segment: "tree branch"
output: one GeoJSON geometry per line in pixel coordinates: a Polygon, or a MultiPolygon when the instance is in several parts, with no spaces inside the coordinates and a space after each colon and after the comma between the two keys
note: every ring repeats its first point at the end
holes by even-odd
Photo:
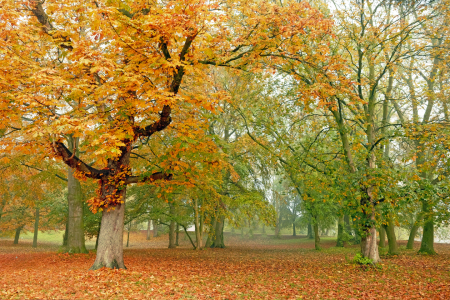
{"type": "Polygon", "coordinates": [[[146,182],[147,181],[166,180],[171,180],[173,176],[173,174],[168,174],[161,172],[156,172],[149,176],[143,176],[145,177],[139,176],[130,176],[126,178],[125,184],[138,183],[146,182]]]}

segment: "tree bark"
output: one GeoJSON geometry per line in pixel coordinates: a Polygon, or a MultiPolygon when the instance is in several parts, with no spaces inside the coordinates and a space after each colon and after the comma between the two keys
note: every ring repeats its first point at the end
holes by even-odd
{"type": "Polygon", "coordinates": [[[392,218],[388,217],[387,220],[388,221],[387,225],[385,225],[386,234],[388,239],[389,250],[389,254],[392,255],[398,255],[399,253],[398,247],[394,230],[395,226],[394,226],[392,218]]]}
{"type": "Polygon", "coordinates": [[[67,245],[65,248],[65,252],[72,253],[87,253],[85,245],[84,229],[83,218],[83,203],[82,192],[80,183],[74,176],[73,170],[69,167],[68,170],[68,212],[67,245]]]}
{"type": "Polygon", "coordinates": [[[127,232],[127,239],[126,246],[128,249],[129,245],[129,241],[131,226],[131,221],[128,225],[127,232]]]}
{"type": "Polygon", "coordinates": [[[90,270],[96,270],[105,267],[115,269],[126,269],[123,259],[123,229],[125,205],[125,188],[122,190],[124,203],[111,208],[110,212],[108,209],[103,210],[96,259],[90,270]]]}
{"type": "Polygon", "coordinates": [[[196,197],[194,200],[194,206],[195,220],[194,220],[196,239],[196,250],[201,250],[202,246],[202,236],[200,231],[199,216],[198,205],[198,201],[196,197]]]}
{"type": "Polygon", "coordinates": [[[423,234],[420,248],[419,253],[428,254],[436,254],[434,247],[434,224],[432,207],[426,200],[422,200],[422,209],[424,221],[423,230],[423,234]]]}
{"type": "Polygon", "coordinates": [[[179,227],[180,227],[178,223],[176,225],[176,239],[175,246],[179,246],[179,227]]]}
{"type": "Polygon", "coordinates": [[[157,237],[158,235],[158,220],[153,220],[153,237],[157,237]]]}
{"type": "Polygon", "coordinates": [[[295,222],[293,222],[293,236],[296,236],[296,229],[295,222]]]}
{"type": "Polygon", "coordinates": [[[320,245],[320,241],[319,228],[317,222],[315,222],[313,227],[314,229],[315,248],[316,250],[320,250],[321,249],[320,245]]]}
{"type": "Polygon", "coordinates": [[[13,244],[18,244],[21,230],[22,230],[23,226],[23,225],[16,228],[15,236],[13,244]]]}
{"type": "Polygon", "coordinates": [[[314,238],[313,234],[312,225],[310,221],[308,224],[308,232],[307,234],[309,239],[313,239],[314,238]]]}
{"type": "Polygon", "coordinates": [[[151,229],[150,231],[151,225],[151,220],[148,220],[147,233],[147,235],[146,240],[150,240],[151,234],[151,229]]]}
{"type": "MultiPolygon", "coordinates": [[[[372,225],[372,226],[365,228],[364,232],[365,234],[361,239],[361,252],[364,258],[365,257],[370,259],[374,262],[372,263],[377,263],[381,261],[379,256],[376,231],[376,227],[372,225]]],[[[370,220],[374,225],[375,221],[375,213],[373,208],[370,216],[370,220]]]]}
{"type": "Polygon", "coordinates": [[[344,217],[342,216],[340,216],[338,220],[338,231],[337,238],[336,247],[344,247],[343,234],[344,236],[344,217]]]}
{"type": "Polygon", "coordinates": [[[38,229],[39,227],[39,209],[40,208],[36,207],[35,216],[34,233],[33,242],[32,246],[33,248],[37,248],[38,229]]]}
{"type": "Polygon", "coordinates": [[[173,203],[169,203],[169,209],[171,218],[169,226],[169,244],[168,248],[176,248],[175,233],[175,231],[176,223],[174,219],[175,215],[175,206],[173,203]]]}
{"type": "Polygon", "coordinates": [[[220,216],[217,221],[215,225],[215,233],[213,238],[213,242],[211,248],[225,248],[224,241],[224,237],[223,233],[225,217],[224,216],[220,216]]]}
{"type": "Polygon", "coordinates": [[[379,231],[379,238],[380,236],[379,247],[380,247],[384,248],[386,245],[386,232],[384,226],[380,226],[379,231]]]}
{"type": "Polygon", "coordinates": [[[414,223],[411,229],[408,241],[406,248],[409,249],[413,249],[415,236],[416,236],[419,228],[420,228],[418,224],[416,223],[414,223]]]}

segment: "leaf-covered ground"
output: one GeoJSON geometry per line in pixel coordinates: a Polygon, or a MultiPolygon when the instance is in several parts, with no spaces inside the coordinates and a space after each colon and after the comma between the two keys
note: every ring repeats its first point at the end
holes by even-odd
{"type": "Polygon", "coordinates": [[[37,249],[31,249],[29,242],[13,247],[11,240],[0,240],[0,299],[450,299],[450,245],[436,245],[439,256],[422,256],[413,251],[404,250],[400,256],[384,257],[381,269],[364,269],[350,261],[358,249],[354,247],[342,249],[332,247],[335,242],[328,240],[323,243],[324,250],[318,251],[313,250],[313,241],[304,238],[276,240],[272,238],[260,238],[244,240],[239,237],[228,237],[229,248],[192,251],[184,240],[183,247],[178,249],[144,248],[145,246],[164,247],[165,237],[145,241],[144,234],[133,234],[131,248],[125,250],[125,263],[129,270],[111,270],[87,271],[94,261],[95,253],[75,255],[59,254],[53,245],[42,245],[37,249]]]}

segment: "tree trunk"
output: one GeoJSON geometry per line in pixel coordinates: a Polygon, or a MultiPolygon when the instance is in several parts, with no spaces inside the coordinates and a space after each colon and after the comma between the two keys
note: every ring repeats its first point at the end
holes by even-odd
{"type": "Polygon", "coordinates": [[[127,232],[127,239],[126,246],[128,249],[129,245],[129,239],[131,227],[131,221],[128,225],[127,232]]]}
{"type": "Polygon", "coordinates": [[[157,237],[158,235],[158,220],[153,220],[153,237],[157,237]]]}
{"type": "Polygon", "coordinates": [[[174,219],[175,215],[175,206],[173,203],[169,203],[169,208],[171,219],[169,226],[169,244],[168,248],[176,248],[175,235],[175,231],[176,223],[174,219]]]}
{"type": "Polygon", "coordinates": [[[386,232],[384,226],[382,226],[384,225],[380,226],[379,231],[379,238],[380,236],[379,247],[380,247],[384,248],[386,245],[385,241],[386,239],[386,232]]]}
{"type": "Polygon", "coordinates": [[[148,220],[147,233],[147,235],[146,240],[150,240],[151,234],[151,229],[150,231],[151,225],[151,220],[148,220]]]}
{"type": "Polygon", "coordinates": [[[416,222],[412,227],[410,233],[408,241],[406,248],[409,249],[413,249],[415,236],[416,236],[419,228],[419,226],[416,222]]]}
{"type": "MultiPolygon", "coordinates": [[[[376,231],[376,227],[373,225],[365,228],[364,232],[364,236],[362,236],[361,241],[361,252],[363,256],[370,259],[374,262],[372,263],[377,263],[381,261],[379,255],[378,248],[376,231]]],[[[375,224],[375,214],[374,209],[372,206],[372,211],[370,215],[369,216],[371,223],[375,224]]]]}
{"type": "Polygon", "coordinates": [[[196,241],[196,250],[201,250],[202,246],[202,238],[200,230],[199,217],[198,205],[198,201],[197,198],[195,198],[194,203],[194,207],[195,219],[194,223],[195,227],[196,241]]]}
{"type": "Polygon", "coordinates": [[[95,250],[99,249],[98,248],[99,238],[100,235],[101,221],[98,226],[98,230],[96,238],[95,250]]]}
{"type": "MultiPolygon", "coordinates": [[[[68,225],[69,227],[68,222],[69,222],[68,219],[69,218],[67,218],[65,229],[65,231],[63,235],[63,247],[66,247],[67,246],[68,238],[68,225]]],[[[68,217],[68,212],[67,215],[68,217]]]]}
{"type": "Polygon", "coordinates": [[[223,233],[225,216],[220,216],[217,221],[215,225],[215,233],[213,238],[213,242],[211,248],[225,248],[224,241],[223,233]]]}
{"type": "Polygon", "coordinates": [[[16,228],[15,236],[13,244],[18,244],[21,230],[22,230],[23,226],[20,226],[16,228]]]}
{"type": "Polygon", "coordinates": [[[433,213],[431,205],[424,199],[422,202],[422,209],[424,221],[423,230],[423,235],[420,248],[419,253],[428,254],[436,254],[434,247],[434,226],[433,213]]]}
{"type": "Polygon", "coordinates": [[[338,220],[338,231],[337,238],[336,247],[344,247],[344,242],[343,238],[344,234],[344,217],[342,216],[340,216],[338,220]]]}
{"type": "Polygon", "coordinates": [[[309,239],[313,239],[314,238],[313,234],[312,225],[310,221],[308,224],[308,232],[307,234],[309,239]]]}
{"type": "Polygon", "coordinates": [[[178,223],[176,225],[176,239],[175,246],[179,246],[179,227],[180,227],[178,223]]]}
{"type": "Polygon", "coordinates": [[[394,229],[395,227],[393,223],[392,218],[388,217],[387,219],[388,223],[389,224],[385,225],[386,234],[388,239],[389,249],[389,254],[392,255],[398,255],[399,253],[398,247],[397,243],[394,229]]]}
{"type": "Polygon", "coordinates": [[[67,245],[64,250],[69,253],[87,253],[85,245],[84,229],[83,218],[83,203],[81,186],[79,181],[74,177],[73,171],[69,166],[68,171],[68,209],[67,236],[67,245]]]}
{"type": "Polygon", "coordinates": [[[296,236],[296,229],[295,222],[293,222],[293,236],[296,236]]]}
{"type": "Polygon", "coordinates": [[[35,217],[34,234],[32,247],[35,248],[37,248],[38,229],[39,227],[39,209],[38,207],[36,208],[35,217]]]}
{"type": "Polygon", "coordinates": [[[126,187],[122,191],[123,203],[111,208],[103,210],[96,259],[90,270],[96,270],[105,267],[109,268],[126,269],[123,260],[123,229],[125,205],[125,197],[126,187]]]}
{"type": "Polygon", "coordinates": [[[320,245],[320,241],[319,228],[317,222],[315,222],[313,228],[314,226],[314,232],[315,244],[315,248],[316,250],[320,250],[321,249],[320,245]]]}
{"type": "Polygon", "coordinates": [[[212,220],[210,228],[208,235],[207,240],[205,244],[205,248],[212,247],[213,245],[214,237],[216,234],[215,229],[216,231],[216,227],[217,219],[214,215],[214,217],[212,217],[212,220]]]}

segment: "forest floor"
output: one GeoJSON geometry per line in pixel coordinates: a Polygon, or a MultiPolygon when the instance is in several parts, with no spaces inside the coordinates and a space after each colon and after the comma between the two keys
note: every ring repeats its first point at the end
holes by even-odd
{"type": "Polygon", "coordinates": [[[124,259],[128,270],[108,270],[88,271],[95,258],[95,253],[70,255],[58,253],[58,244],[40,242],[37,249],[31,248],[30,241],[20,241],[20,245],[13,245],[12,240],[0,239],[0,299],[450,299],[450,244],[436,244],[435,248],[439,255],[433,256],[416,255],[417,250],[405,250],[405,242],[400,242],[401,254],[397,256],[382,255],[383,260],[378,268],[359,266],[351,261],[358,250],[358,246],[336,248],[333,238],[323,238],[322,250],[314,251],[314,241],[303,237],[283,237],[279,239],[269,236],[243,237],[228,234],[225,239],[228,248],[193,251],[186,237],[180,239],[181,246],[176,249],[167,249],[167,235],[146,241],[145,232],[137,232],[130,235],[130,247],[124,249],[124,259]]]}

